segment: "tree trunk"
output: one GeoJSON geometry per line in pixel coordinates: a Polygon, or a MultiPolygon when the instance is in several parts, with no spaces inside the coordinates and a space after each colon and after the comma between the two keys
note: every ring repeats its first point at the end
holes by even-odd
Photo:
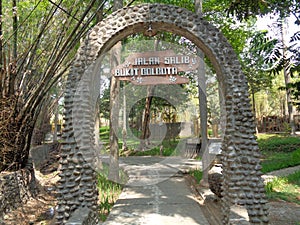
{"type": "Polygon", "coordinates": [[[220,112],[220,130],[221,135],[220,135],[222,140],[223,140],[225,132],[226,124],[226,114],[225,103],[225,99],[221,88],[220,86],[218,87],[219,95],[220,112]]]}
{"type": "Polygon", "coordinates": [[[126,88],[124,84],[123,91],[123,122],[122,137],[123,143],[122,150],[125,151],[127,150],[127,140],[126,142],[127,134],[127,115],[126,98],[126,88]]]}
{"type": "MultiPolygon", "coordinates": [[[[202,164],[203,168],[203,176],[201,182],[202,186],[208,186],[208,172],[210,163],[209,160],[208,144],[207,129],[207,106],[206,85],[205,70],[204,55],[202,51],[198,49],[197,53],[200,59],[200,63],[198,71],[198,86],[199,104],[200,118],[201,140],[201,152],[203,152],[202,164]]],[[[195,0],[195,10],[198,15],[202,17],[203,14],[202,9],[202,0],[195,0]]]]}
{"type": "Polygon", "coordinates": [[[17,4],[16,0],[13,0],[12,3],[13,19],[13,61],[17,62],[16,61],[17,59],[17,55],[18,51],[17,49],[18,37],[18,23],[17,8],[17,4]]]}
{"type": "Polygon", "coordinates": [[[119,96],[120,82],[114,77],[111,78],[110,93],[110,164],[109,175],[109,179],[115,181],[116,183],[119,179],[119,153],[118,138],[117,134],[119,119],[119,96]]]}
{"type": "Polygon", "coordinates": [[[141,143],[141,144],[140,148],[143,149],[146,145],[150,144],[145,142],[145,141],[148,137],[149,139],[150,133],[149,125],[150,123],[150,111],[153,98],[153,94],[155,87],[156,86],[149,85],[147,89],[147,95],[145,103],[144,118],[143,116],[142,126],[141,143]]]}
{"type": "Polygon", "coordinates": [[[17,60],[17,51],[18,33],[18,28],[17,9],[16,0],[13,0],[12,3],[13,21],[13,56],[12,60],[9,65],[8,76],[8,96],[11,96],[15,94],[15,81],[17,74],[17,64],[16,66],[17,60]]]}
{"type": "MultiPolygon", "coordinates": [[[[150,112],[153,98],[153,94],[155,89],[155,86],[153,85],[149,85],[147,89],[147,95],[145,105],[144,117],[142,121],[142,128],[141,141],[140,148],[142,149],[146,146],[144,145],[148,145],[151,143],[145,143],[145,140],[151,136],[149,127],[150,123],[150,112]]],[[[155,51],[157,51],[158,46],[159,42],[160,41],[156,40],[155,39],[154,46],[155,51]]]]}
{"type": "Polygon", "coordinates": [[[5,98],[0,101],[0,112],[2,113],[1,117],[0,126],[0,152],[0,171],[15,171],[25,167],[27,164],[28,157],[29,155],[30,143],[33,131],[34,123],[36,120],[35,115],[31,114],[26,115],[24,120],[14,116],[15,111],[14,107],[16,104],[16,100],[15,96],[10,98],[5,98]]]}
{"type": "Polygon", "coordinates": [[[55,102],[54,111],[54,123],[53,138],[53,143],[56,143],[58,140],[57,135],[58,131],[57,126],[58,128],[59,112],[59,107],[58,98],[55,102]]]}
{"type": "MultiPolygon", "coordinates": [[[[4,72],[3,53],[3,43],[2,38],[0,38],[0,99],[4,98],[3,97],[3,90],[4,84],[3,86],[4,72]]],[[[2,7],[2,0],[0,0],[0,18],[3,18],[2,7]]],[[[0,37],[2,37],[3,33],[2,28],[2,21],[1,19],[0,26],[0,37]]]]}
{"type": "Polygon", "coordinates": [[[258,127],[257,122],[256,109],[255,94],[255,93],[252,89],[251,93],[252,97],[252,107],[254,119],[256,131],[256,134],[258,134],[258,127]]]}
{"type": "MultiPolygon", "coordinates": [[[[295,124],[294,119],[294,108],[292,100],[292,97],[290,85],[290,71],[288,67],[287,69],[286,63],[284,63],[283,70],[285,82],[286,90],[287,105],[288,109],[289,121],[291,130],[291,134],[294,135],[296,134],[295,124]]],[[[285,21],[282,21],[281,28],[281,32],[283,47],[283,53],[284,61],[286,61],[287,55],[287,47],[285,39],[286,36],[286,32],[285,21]]]]}
{"type": "MultiPolygon", "coordinates": [[[[120,83],[113,75],[111,79],[110,92],[110,158],[109,179],[116,182],[120,181],[119,180],[119,150],[117,133],[117,127],[119,120],[118,121],[119,115],[119,99],[120,83]]],[[[115,68],[116,66],[120,64],[121,56],[121,50],[122,46],[120,41],[112,48],[111,55],[111,68],[115,68]]],[[[123,7],[123,1],[118,0],[114,0],[113,12],[123,7]]]]}
{"type": "Polygon", "coordinates": [[[201,152],[203,152],[202,163],[203,172],[203,176],[201,181],[201,185],[206,186],[208,186],[208,172],[210,164],[210,160],[208,147],[207,126],[207,102],[206,89],[205,68],[204,59],[204,55],[202,52],[198,51],[198,55],[200,58],[200,62],[198,74],[198,89],[200,113],[200,120],[201,142],[201,152]]]}

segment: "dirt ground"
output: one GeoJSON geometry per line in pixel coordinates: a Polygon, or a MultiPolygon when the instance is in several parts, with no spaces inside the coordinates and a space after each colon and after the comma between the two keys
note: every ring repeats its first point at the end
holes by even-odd
{"type": "MultiPolygon", "coordinates": [[[[208,189],[204,190],[204,188],[196,184],[196,182],[190,175],[186,176],[187,181],[190,185],[195,195],[197,195],[200,204],[206,217],[212,225],[217,225],[221,224],[222,217],[221,212],[221,200],[208,189]]],[[[300,205],[283,201],[268,201],[269,211],[269,225],[300,225],[300,205]]]]}
{"type": "MultiPolygon", "coordinates": [[[[0,224],[15,225],[50,225],[54,224],[55,211],[55,207],[57,203],[56,196],[57,198],[56,185],[59,179],[57,170],[58,164],[56,160],[52,160],[43,164],[42,172],[36,170],[36,177],[38,181],[38,186],[39,194],[34,198],[29,201],[23,206],[5,215],[4,220],[0,224]]],[[[267,204],[269,205],[269,217],[271,225],[300,225],[300,205],[295,204],[282,201],[271,201],[267,204]]],[[[203,192],[203,188],[196,184],[195,180],[191,176],[187,175],[187,181],[198,198],[201,205],[206,216],[212,225],[217,224],[221,224],[221,212],[220,201],[215,195],[204,198],[200,193],[203,192]]]]}
{"type": "Polygon", "coordinates": [[[55,223],[54,219],[55,215],[55,208],[57,204],[57,197],[56,186],[60,177],[58,176],[59,156],[59,148],[50,153],[49,158],[43,162],[38,170],[35,169],[35,175],[37,183],[37,195],[29,200],[26,204],[6,214],[3,221],[0,220],[1,225],[37,225],[51,225],[55,223]]]}
{"type": "MultiPolygon", "coordinates": [[[[269,209],[269,224],[272,225],[300,225],[300,205],[298,205],[294,203],[290,203],[282,201],[271,201],[268,203],[269,209]]],[[[205,201],[203,207],[207,209],[204,212],[206,216],[209,220],[211,225],[217,224],[221,224],[221,207],[220,200],[212,199],[210,199],[205,201]],[[210,219],[211,215],[212,213],[215,217],[210,219]]]]}
{"type": "Polygon", "coordinates": [[[38,193],[36,197],[30,199],[24,206],[12,211],[4,216],[4,221],[0,224],[11,225],[33,225],[37,224],[42,225],[50,225],[54,224],[54,217],[55,207],[57,203],[56,199],[57,195],[55,185],[59,179],[58,172],[53,172],[49,174],[45,175],[41,174],[38,170],[35,173],[37,181],[39,181],[38,186],[38,193]]]}

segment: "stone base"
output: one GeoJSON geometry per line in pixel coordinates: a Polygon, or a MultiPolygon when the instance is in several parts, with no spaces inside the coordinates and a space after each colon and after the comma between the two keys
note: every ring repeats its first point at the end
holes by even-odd
{"type": "Polygon", "coordinates": [[[90,209],[86,207],[82,207],[84,208],[79,208],[73,212],[72,216],[70,218],[65,224],[68,225],[94,225],[98,224],[99,220],[98,216],[95,213],[95,212],[90,209]]]}
{"type": "Polygon", "coordinates": [[[216,164],[217,165],[213,166],[211,170],[209,170],[208,175],[208,181],[210,190],[220,198],[222,197],[221,192],[222,192],[221,187],[222,179],[223,181],[222,169],[220,165],[216,164]]]}
{"type": "Polygon", "coordinates": [[[36,192],[36,185],[34,171],[32,165],[26,168],[13,172],[1,172],[0,177],[0,219],[8,212],[18,207],[27,202],[30,198],[35,196],[36,192]]]}

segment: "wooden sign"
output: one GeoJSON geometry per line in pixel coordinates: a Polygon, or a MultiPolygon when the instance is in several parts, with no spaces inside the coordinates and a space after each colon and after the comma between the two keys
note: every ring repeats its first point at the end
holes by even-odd
{"type": "Polygon", "coordinates": [[[120,80],[130,81],[134,84],[139,85],[171,84],[179,84],[188,83],[189,79],[185,77],[179,76],[179,72],[188,72],[193,71],[197,69],[199,65],[199,57],[195,56],[183,55],[176,55],[171,49],[166,51],[158,51],[138,53],[134,53],[127,57],[124,63],[117,66],[113,71],[113,76],[120,80]]]}

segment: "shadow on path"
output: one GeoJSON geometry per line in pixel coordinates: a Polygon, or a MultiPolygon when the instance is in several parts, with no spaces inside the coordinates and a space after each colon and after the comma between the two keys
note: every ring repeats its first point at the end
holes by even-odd
{"type": "Polygon", "coordinates": [[[180,171],[200,166],[198,162],[180,158],[173,158],[165,159],[157,157],[130,157],[122,160],[124,162],[120,165],[125,169],[129,176],[129,180],[118,200],[114,206],[109,216],[104,224],[107,225],[127,224],[134,225],[152,225],[195,224],[207,225],[209,224],[190,188],[187,184],[184,177],[180,171]]]}

